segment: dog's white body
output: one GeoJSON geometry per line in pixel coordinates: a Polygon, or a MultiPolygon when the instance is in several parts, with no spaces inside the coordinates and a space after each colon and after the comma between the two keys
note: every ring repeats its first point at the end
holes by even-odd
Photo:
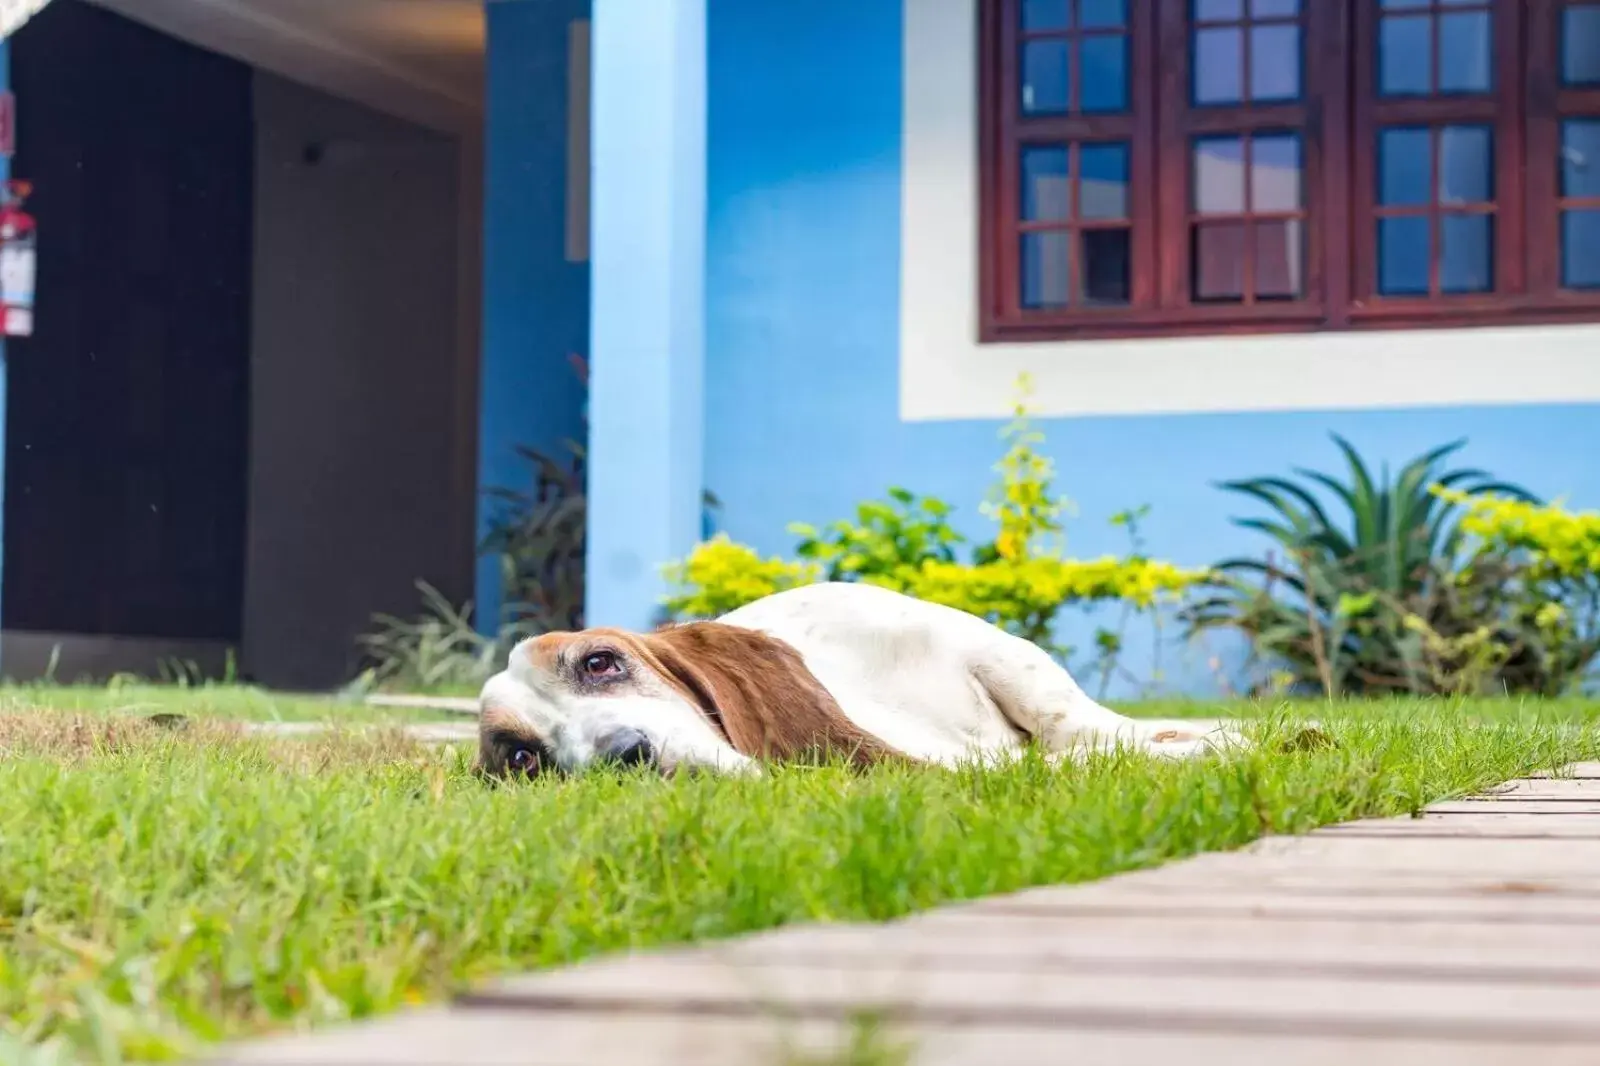
{"type": "Polygon", "coordinates": [[[846,716],[864,732],[919,760],[947,765],[1020,751],[1031,739],[1053,753],[1119,745],[1182,758],[1205,751],[1208,741],[1177,723],[1130,719],[1101,705],[1088,696],[1069,673],[1038,646],[962,611],[862,583],[823,583],[777,593],[720,617],[723,624],[761,631],[794,647],[846,716]]]}
{"type": "Polygon", "coordinates": [[[483,688],[483,762],[496,766],[537,749],[539,763],[570,771],[602,757],[619,734],[645,741],[654,761],[668,772],[682,766],[735,771],[756,769],[761,738],[802,728],[794,722],[755,721],[769,712],[782,719],[785,707],[822,708],[811,723],[833,721],[845,732],[921,762],[946,766],[1009,758],[1032,742],[1057,757],[1121,745],[1166,757],[1191,757],[1230,737],[1223,731],[1201,736],[1191,725],[1126,718],[1097,703],[1042,649],[964,612],[864,584],[826,583],[778,593],[727,614],[710,626],[643,636],[599,629],[535,638],[515,648],[506,669],[483,688]]]}

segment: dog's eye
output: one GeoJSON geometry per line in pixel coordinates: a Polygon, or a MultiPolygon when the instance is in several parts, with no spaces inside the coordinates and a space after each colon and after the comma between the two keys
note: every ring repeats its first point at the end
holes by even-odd
{"type": "Polygon", "coordinates": [[[517,748],[512,752],[508,762],[511,770],[531,776],[539,772],[540,768],[540,759],[536,752],[528,748],[517,748]]]}
{"type": "Polygon", "coordinates": [[[609,651],[599,651],[586,656],[582,663],[582,669],[586,675],[596,677],[619,673],[621,668],[617,656],[609,651]]]}

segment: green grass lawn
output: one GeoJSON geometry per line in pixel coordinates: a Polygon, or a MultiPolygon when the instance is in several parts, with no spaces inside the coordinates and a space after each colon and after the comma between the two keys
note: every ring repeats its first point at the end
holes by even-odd
{"type": "Polygon", "coordinates": [[[231,721],[282,722],[325,721],[352,724],[398,724],[461,719],[457,716],[422,710],[368,707],[359,698],[278,693],[243,685],[213,684],[187,686],[132,684],[109,686],[82,685],[0,684],[0,715],[19,715],[38,709],[96,715],[144,716],[160,713],[179,713],[194,717],[231,721]]]}
{"type": "MultiPolygon", "coordinates": [[[[886,919],[924,907],[1043,883],[1078,881],[1352,817],[1401,813],[1541,767],[1600,756],[1600,705],[1578,701],[1551,704],[1413,702],[1306,707],[1338,741],[1337,748],[1172,764],[1116,755],[1053,771],[1035,759],[988,774],[886,769],[859,776],[835,768],[778,770],[765,780],[662,780],[601,774],[490,789],[469,775],[463,748],[423,748],[388,732],[272,742],[243,736],[234,722],[204,722],[174,733],[107,713],[133,703],[34,699],[76,710],[0,715],[0,1062],[31,1048],[42,1061],[156,1059],[195,1054],[217,1040],[389,1011],[499,973],[572,961],[602,951],[730,935],[796,921],[886,919]]],[[[254,716],[256,696],[217,694],[163,704],[228,719],[254,716]]],[[[1267,707],[1208,705],[1194,712],[1258,717],[1269,740],[1292,723],[1267,707]]],[[[277,717],[321,714],[263,696],[277,717]]],[[[1165,703],[1148,709],[1172,717],[1183,708],[1165,703]]]]}

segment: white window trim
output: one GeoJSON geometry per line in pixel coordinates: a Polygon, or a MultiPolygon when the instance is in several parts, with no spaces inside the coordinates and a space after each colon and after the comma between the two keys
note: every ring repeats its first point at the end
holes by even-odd
{"type": "Polygon", "coordinates": [[[900,415],[906,421],[1005,418],[1015,401],[1014,380],[1025,371],[1034,381],[1031,409],[1044,417],[1165,413],[1312,410],[1600,402],[1600,325],[1569,325],[986,344],[978,344],[977,0],[920,0],[904,4],[900,326],[900,415]]]}

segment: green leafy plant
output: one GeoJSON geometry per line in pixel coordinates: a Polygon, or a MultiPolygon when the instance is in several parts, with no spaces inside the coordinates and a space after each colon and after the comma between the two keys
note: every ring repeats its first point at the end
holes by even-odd
{"type": "Polygon", "coordinates": [[[801,538],[794,552],[802,559],[817,565],[828,581],[860,580],[899,587],[904,572],[917,567],[925,560],[955,562],[954,547],[965,540],[948,522],[951,506],[933,497],[921,497],[900,487],[889,488],[886,501],[866,501],[857,506],[855,520],[838,520],[821,529],[802,523],[791,524],[789,531],[801,538]]]}
{"type": "Polygon", "coordinates": [[[997,525],[994,539],[972,546],[969,560],[960,559],[956,550],[968,541],[949,523],[953,508],[944,501],[892,487],[884,500],[862,502],[853,517],[821,527],[793,524],[798,562],[765,557],[724,537],[711,539],[665,570],[672,590],[665,603],[671,617],[711,618],[780,590],[820,580],[866,582],[966,611],[1069,659],[1075,650],[1058,643],[1057,633],[1064,608],[1114,602],[1122,607],[1115,627],[1096,631],[1092,666],[1104,688],[1119,668],[1125,627],[1132,618],[1178,598],[1206,575],[1142,555],[1137,523],[1148,510],[1127,511],[1112,520],[1130,532],[1133,554],[1082,561],[1066,555],[1064,524],[1072,503],[1054,490],[1055,465],[1042,451],[1044,438],[1027,417],[1025,378],[1013,420],[1001,431],[1006,446],[981,511],[997,525]]]}
{"type": "Polygon", "coordinates": [[[664,602],[670,617],[679,618],[714,618],[777,592],[814,583],[822,577],[822,571],[816,563],[792,562],[775,557],[764,558],[753,549],[718,533],[695,548],[687,558],[666,568],[668,578],[678,590],[664,602]]]}
{"type": "Polygon", "coordinates": [[[410,619],[386,614],[374,615],[374,630],[358,638],[358,645],[369,665],[358,682],[358,687],[397,688],[419,692],[477,688],[503,665],[511,647],[519,640],[538,631],[525,621],[510,621],[501,626],[492,637],[480,633],[472,622],[470,603],[458,608],[434,587],[422,581],[416,583],[424,606],[419,616],[410,619]]]}
{"type": "Polygon", "coordinates": [[[1439,497],[1465,509],[1460,525],[1467,538],[1468,555],[1459,584],[1493,596],[1482,608],[1498,622],[1493,629],[1505,647],[1501,669],[1506,687],[1554,697],[1590,679],[1600,651],[1600,512],[1571,512],[1559,504],[1542,505],[1525,499],[1470,495],[1439,488],[1439,497]]]}
{"type": "Polygon", "coordinates": [[[1486,556],[1478,566],[1468,566],[1462,521],[1465,501],[1493,497],[1535,502],[1527,491],[1474,468],[1451,468],[1445,463],[1465,442],[1457,441],[1417,456],[1391,477],[1386,467],[1375,475],[1353,446],[1334,435],[1347,467],[1343,481],[1324,472],[1296,469],[1296,478],[1264,477],[1226,482],[1220,488],[1266,505],[1269,516],[1234,519],[1236,524],[1269,537],[1274,549],[1258,557],[1231,559],[1216,565],[1217,581],[1186,613],[1192,632],[1228,627],[1248,635],[1258,656],[1284,669],[1288,688],[1329,694],[1476,692],[1500,683],[1543,686],[1512,666],[1524,649],[1507,631],[1500,583],[1508,576],[1486,556]]]}
{"type": "Polygon", "coordinates": [[[516,453],[534,470],[530,488],[490,487],[486,494],[498,504],[480,548],[480,553],[498,558],[504,607],[502,625],[513,625],[541,632],[582,628],[587,507],[583,445],[568,440],[569,461],[563,463],[537,449],[519,446],[516,453]]]}

